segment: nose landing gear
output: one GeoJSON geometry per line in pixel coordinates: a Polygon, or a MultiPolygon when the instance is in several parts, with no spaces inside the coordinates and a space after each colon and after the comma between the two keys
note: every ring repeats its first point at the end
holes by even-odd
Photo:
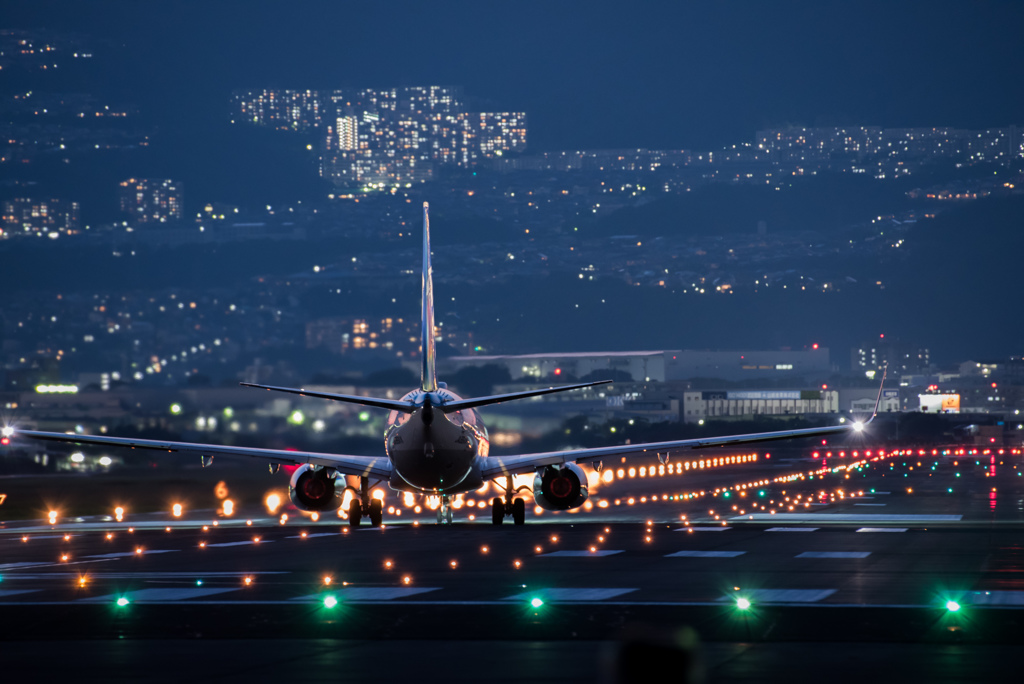
{"type": "Polygon", "coordinates": [[[437,508],[436,515],[437,524],[451,524],[453,519],[453,513],[449,496],[442,494],[440,506],[437,508]]]}

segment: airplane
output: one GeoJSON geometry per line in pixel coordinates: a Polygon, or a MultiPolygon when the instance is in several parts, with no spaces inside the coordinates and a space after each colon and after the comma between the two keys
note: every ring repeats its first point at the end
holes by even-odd
{"type": "Polygon", "coordinates": [[[655,455],[662,459],[677,451],[808,437],[858,433],[877,415],[882,387],[869,421],[822,427],[516,455],[491,456],[486,430],[476,409],[503,402],[607,384],[610,380],[582,383],[472,398],[461,398],[438,381],[435,369],[434,313],[428,203],[424,201],[421,320],[421,386],[394,400],[247,383],[243,386],[389,410],[382,457],[294,451],[36,431],[5,428],[5,437],[16,435],[39,440],[197,454],[205,467],[218,455],[246,456],[269,461],[272,474],[283,465],[298,466],[289,479],[289,496],[296,507],[309,513],[338,510],[347,490],[352,492],[347,512],[350,526],[359,526],[364,516],[377,528],[383,523],[382,501],[371,496],[371,487],[386,482],[392,490],[439,497],[437,523],[452,523],[452,496],[478,489],[491,480],[505,492],[492,500],[492,523],[499,526],[509,516],[515,525],[525,524],[526,502],[517,495],[524,490],[531,491],[536,505],[548,510],[568,510],[582,506],[588,497],[588,480],[580,464],[593,462],[599,468],[603,458],[655,455]],[[515,487],[513,476],[534,473],[533,487],[515,487]],[[356,476],[360,482],[358,488],[349,485],[346,476],[356,476]]]}

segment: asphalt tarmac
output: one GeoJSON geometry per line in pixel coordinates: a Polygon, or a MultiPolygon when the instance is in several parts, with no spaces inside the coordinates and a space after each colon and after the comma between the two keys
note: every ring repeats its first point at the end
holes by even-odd
{"type": "Polygon", "coordinates": [[[629,476],[598,488],[591,499],[607,503],[576,514],[530,514],[526,526],[492,526],[486,509],[462,507],[453,525],[437,525],[429,510],[387,516],[384,529],[352,528],[332,514],[316,522],[293,511],[286,521],[254,507],[227,518],[208,511],[132,517],[120,523],[100,517],[4,523],[0,534],[0,667],[17,669],[41,662],[45,679],[246,681],[299,676],[310,681],[627,681],[659,663],[676,673],[703,672],[708,681],[858,681],[863,680],[1020,681],[1016,651],[1024,637],[1024,485],[1021,456],[997,453],[960,456],[925,453],[867,461],[774,459],[698,474],[629,476]]]}

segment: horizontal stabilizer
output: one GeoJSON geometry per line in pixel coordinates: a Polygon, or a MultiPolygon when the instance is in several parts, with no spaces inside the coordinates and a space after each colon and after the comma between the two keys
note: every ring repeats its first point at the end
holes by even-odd
{"type": "Polygon", "coordinates": [[[514,400],[560,392],[607,384],[612,383],[611,379],[602,381],[547,388],[506,394],[464,399],[445,403],[439,407],[444,413],[451,413],[457,411],[514,400]]]}
{"type": "Polygon", "coordinates": [[[250,383],[239,383],[243,386],[293,394],[367,406],[387,409],[407,413],[412,413],[417,409],[411,402],[360,396],[311,391],[303,389],[276,387],[250,383]]]}

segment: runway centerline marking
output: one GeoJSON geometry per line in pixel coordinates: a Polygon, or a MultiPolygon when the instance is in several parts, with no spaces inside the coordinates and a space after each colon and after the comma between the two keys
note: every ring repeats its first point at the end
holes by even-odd
{"type": "Polygon", "coordinates": [[[37,589],[25,589],[23,590],[0,590],[0,598],[17,595],[31,593],[41,591],[37,589]]]}
{"type": "Polygon", "coordinates": [[[238,591],[241,587],[190,587],[188,588],[151,588],[129,591],[119,594],[110,594],[102,596],[81,599],[78,603],[96,603],[113,602],[123,597],[134,603],[179,601],[238,591]]]}
{"type": "Polygon", "coordinates": [[[689,550],[685,550],[664,555],[665,558],[680,557],[703,558],[730,558],[737,557],[746,553],[745,551],[711,551],[689,550]]]}
{"type": "MultiPolygon", "coordinates": [[[[956,522],[962,520],[963,516],[959,514],[867,514],[853,513],[797,513],[767,514],[753,514],[753,520],[764,522],[845,522],[849,521],[876,522],[910,522],[914,521],[923,522],[956,522]]],[[[746,516],[736,516],[729,520],[750,520],[750,513],[746,516]]]]}
{"type": "Polygon", "coordinates": [[[853,505],[858,506],[879,507],[883,507],[887,506],[887,504],[881,503],[856,503],[853,505]]]}
{"type": "Polygon", "coordinates": [[[1024,591],[1015,591],[1004,590],[1000,591],[979,591],[971,592],[964,597],[965,602],[971,605],[1003,605],[1024,606],[1024,591]]]}
{"type": "Polygon", "coordinates": [[[623,550],[597,550],[593,551],[585,550],[562,550],[538,555],[538,557],[603,557],[623,553],[623,550]]]}
{"type": "Polygon", "coordinates": [[[870,552],[830,552],[808,551],[796,555],[795,558],[828,559],[857,559],[869,557],[870,552]]]}
{"type": "Polygon", "coordinates": [[[753,589],[748,591],[741,591],[733,595],[726,595],[720,598],[719,601],[735,601],[738,596],[742,596],[754,602],[789,603],[812,603],[817,602],[835,593],[837,589],[753,589]]]}
{"type": "Polygon", "coordinates": [[[527,600],[537,597],[549,602],[596,601],[600,601],[637,591],[637,588],[544,588],[533,591],[520,593],[501,599],[505,601],[516,601],[527,600]]]}
{"type": "Polygon", "coordinates": [[[122,552],[83,556],[87,559],[111,559],[167,553],[180,551],[178,549],[160,550],[148,550],[144,549],[140,552],[122,552]]]}
{"type": "Polygon", "coordinates": [[[763,531],[768,532],[813,532],[818,530],[820,528],[810,527],[772,527],[763,531]]]}
{"type": "Polygon", "coordinates": [[[207,543],[205,548],[218,547],[229,547],[245,545],[257,545],[273,543],[274,540],[261,540],[257,542],[253,540],[244,540],[242,541],[214,543],[207,543]]]}
{"type": "Polygon", "coordinates": [[[909,528],[881,527],[863,527],[856,530],[859,533],[880,533],[907,532],[909,528]]]}
{"type": "Polygon", "coordinates": [[[326,591],[322,594],[314,594],[297,597],[294,601],[321,602],[326,594],[334,595],[343,602],[364,601],[382,601],[398,599],[439,590],[441,587],[344,587],[336,590],[326,591]]]}
{"type": "Polygon", "coordinates": [[[673,531],[684,531],[707,532],[719,532],[728,530],[733,529],[728,526],[710,527],[704,526],[706,527],[683,527],[674,529],[673,531]]]}

